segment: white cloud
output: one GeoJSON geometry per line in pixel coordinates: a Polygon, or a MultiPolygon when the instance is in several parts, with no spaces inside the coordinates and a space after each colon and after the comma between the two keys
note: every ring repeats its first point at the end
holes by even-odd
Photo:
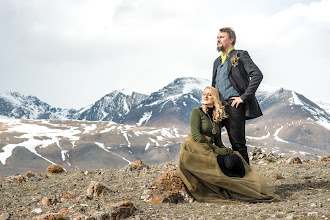
{"type": "Polygon", "coordinates": [[[259,0],[243,1],[239,0],[235,5],[226,1],[198,0],[160,0],[64,1],[43,1],[5,0],[0,2],[0,24],[5,34],[0,35],[0,69],[1,75],[0,88],[13,90],[29,95],[35,95],[42,100],[58,107],[82,107],[92,103],[114,89],[127,88],[134,91],[151,92],[161,88],[178,77],[192,76],[210,79],[214,59],[219,55],[216,51],[216,37],[219,27],[232,26],[237,32],[237,48],[248,50],[251,56],[264,73],[264,82],[271,85],[290,88],[309,97],[328,100],[329,89],[324,91],[329,80],[329,72],[325,65],[329,59],[330,45],[328,41],[330,33],[330,1],[291,0],[263,1],[259,0]]]}

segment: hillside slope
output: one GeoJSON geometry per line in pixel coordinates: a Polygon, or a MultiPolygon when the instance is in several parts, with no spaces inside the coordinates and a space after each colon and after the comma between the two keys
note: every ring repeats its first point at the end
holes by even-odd
{"type": "Polygon", "coordinates": [[[10,216],[10,219],[31,219],[36,216],[50,212],[57,213],[63,208],[72,210],[88,216],[94,213],[107,210],[107,204],[130,200],[137,209],[129,219],[258,219],[330,219],[329,203],[330,193],[329,175],[330,161],[312,160],[305,161],[301,164],[288,163],[288,159],[278,158],[277,162],[270,162],[266,160],[252,161],[252,166],[269,184],[282,199],[281,201],[272,203],[202,203],[195,201],[191,203],[164,203],[153,205],[146,202],[141,199],[144,189],[152,184],[159,175],[177,166],[170,164],[162,164],[138,171],[129,171],[125,169],[103,169],[54,174],[47,173],[48,178],[37,181],[30,181],[17,184],[8,182],[6,178],[0,179],[0,207],[2,216],[10,216]],[[84,197],[91,181],[99,182],[113,191],[108,194],[98,198],[90,199],[84,197]],[[58,201],[57,205],[43,206],[41,202],[44,197],[58,201]],[[81,196],[75,200],[68,197],[69,193],[81,196]],[[276,174],[281,175],[283,179],[273,178],[276,174]]]}

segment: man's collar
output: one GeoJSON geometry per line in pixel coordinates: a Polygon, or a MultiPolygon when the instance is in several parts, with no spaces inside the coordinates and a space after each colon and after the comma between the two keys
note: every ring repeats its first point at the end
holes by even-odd
{"type": "Polygon", "coordinates": [[[228,50],[226,54],[223,54],[223,52],[221,52],[221,56],[222,62],[223,64],[225,62],[229,53],[234,50],[234,46],[228,50]]]}

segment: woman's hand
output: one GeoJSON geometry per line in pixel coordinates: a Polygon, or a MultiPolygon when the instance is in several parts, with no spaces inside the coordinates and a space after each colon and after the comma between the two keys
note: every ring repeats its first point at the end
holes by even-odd
{"type": "Polygon", "coordinates": [[[215,147],[214,152],[221,155],[227,155],[233,153],[233,150],[230,148],[223,148],[215,147]]]}

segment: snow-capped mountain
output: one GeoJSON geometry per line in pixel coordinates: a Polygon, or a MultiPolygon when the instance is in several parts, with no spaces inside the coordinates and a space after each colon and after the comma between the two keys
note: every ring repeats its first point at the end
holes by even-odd
{"type": "Polygon", "coordinates": [[[125,118],[124,123],[148,126],[169,127],[189,127],[190,119],[190,114],[192,109],[201,105],[201,98],[202,92],[205,87],[210,85],[210,80],[187,77],[185,78],[179,78],[163,88],[151,94],[148,98],[144,100],[135,108],[130,111],[125,118]]]}
{"type": "Polygon", "coordinates": [[[99,121],[110,121],[118,123],[121,123],[125,118],[128,113],[143,100],[149,96],[147,95],[134,92],[130,92],[125,90],[116,90],[106,95],[92,105],[80,111],[77,118],[78,120],[99,121]]]}
{"type": "Polygon", "coordinates": [[[298,120],[302,119],[311,120],[329,129],[330,131],[330,116],[327,111],[323,109],[318,105],[304,96],[291,90],[287,90],[282,88],[277,89],[272,87],[261,86],[258,90],[256,95],[261,107],[262,111],[270,110],[272,117],[276,116],[280,118],[283,117],[289,117],[293,120],[298,120]]]}
{"type": "MultiPolygon", "coordinates": [[[[0,174],[20,172],[20,168],[35,170],[44,170],[52,162],[63,166],[68,170],[111,167],[116,168],[121,167],[132,161],[140,159],[151,164],[162,162],[176,161],[180,146],[180,142],[184,140],[189,132],[191,110],[201,105],[201,95],[203,89],[211,84],[210,80],[187,77],[177,79],[163,88],[149,95],[121,90],[112,91],[93,104],[80,110],[54,108],[32,96],[26,96],[11,92],[0,93],[0,174]],[[33,119],[46,119],[48,120],[18,120],[12,118],[33,119]],[[47,119],[78,119],[83,120],[52,120],[47,119]]],[[[247,121],[246,130],[247,143],[250,153],[253,146],[262,147],[263,151],[303,157],[309,157],[326,156],[330,154],[330,117],[323,105],[317,104],[302,95],[290,90],[260,85],[256,95],[264,115],[256,119],[247,121]]],[[[231,146],[224,131],[223,139],[225,146],[231,146]]]]}
{"type": "Polygon", "coordinates": [[[169,162],[176,162],[180,147],[180,141],[188,136],[182,130],[175,128],[155,128],[124,125],[111,122],[96,121],[94,122],[74,120],[22,120],[3,117],[0,117],[0,177],[17,173],[23,173],[27,170],[40,172],[44,172],[50,164],[57,164],[63,167],[68,171],[107,168],[119,168],[137,160],[142,160],[148,164],[153,164],[169,162]]]}
{"type": "Polygon", "coordinates": [[[318,105],[313,102],[302,95],[291,90],[287,90],[282,88],[270,88],[261,86],[258,90],[256,94],[263,112],[263,116],[253,120],[247,121],[247,128],[246,130],[249,146],[262,146],[270,152],[283,152],[283,150],[287,153],[293,154],[298,153],[313,155],[325,155],[330,153],[330,115],[318,105]]]}
{"type": "Polygon", "coordinates": [[[146,95],[125,90],[115,90],[101,98],[93,104],[79,110],[69,109],[55,108],[33,96],[25,96],[16,92],[6,92],[0,93],[0,115],[18,119],[73,119],[93,121],[112,121],[118,123],[122,122],[126,115],[133,107],[138,105],[143,100],[149,96],[146,95]]]}
{"type": "Polygon", "coordinates": [[[314,102],[318,105],[330,115],[330,102],[320,101],[319,100],[314,102]]]}
{"type": "Polygon", "coordinates": [[[39,100],[37,97],[31,96],[25,96],[16,92],[4,92],[0,94],[0,115],[14,118],[23,119],[60,119],[73,118],[77,111],[73,109],[64,109],[52,107],[48,104],[39,100]]]}

